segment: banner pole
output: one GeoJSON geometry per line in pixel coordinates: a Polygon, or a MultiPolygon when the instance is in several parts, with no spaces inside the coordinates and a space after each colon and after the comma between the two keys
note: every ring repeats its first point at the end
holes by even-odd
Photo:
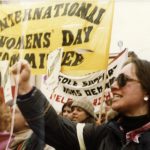
{"type": "Polygon", "coordinates": [[[107,68],[104,72],[104,79],[102,83],[102,93],[100,106],[99,115],[98,122],[101,123],[102,112],[103,110],[103,106],[105,99],[105,85],[107,77],[107,68]]]}

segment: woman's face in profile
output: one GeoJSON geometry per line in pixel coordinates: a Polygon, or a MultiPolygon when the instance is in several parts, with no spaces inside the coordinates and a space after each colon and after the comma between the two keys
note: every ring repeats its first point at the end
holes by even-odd
{"type": "Polygon", "coordinates": [[[72,107],[72,118],[73,116],[72,120],[77,122],[80,123],[84,121],[85,119],[89,117],[89,115],[85,112],[87,111],[85,111],[81,108],[77,106],[73,106],[75,107],[72,107]]]}
{"type": "MultiPolygon", "coordinates": [[[[123,113],[124,115],[131,116],[137,116],[147,114],[148,110],[148,106],[147,102],[144,101],[144,98],[145,94],[144,90],[143,90],[140,82],[136,75],[136,74],[135,70],[136,72],[135,65],[131,63],[123,67],[120,73],[121,74],[127,78],[125,84],[122,84],[122,86],[119,86],[118,82],[116,81],[113,83],[112,88],[113,97],[112,102],[112,108],[116,111],[123,113]]],[[[118,80],[121,82],[122,82],[122,79],[118,80]]]]}

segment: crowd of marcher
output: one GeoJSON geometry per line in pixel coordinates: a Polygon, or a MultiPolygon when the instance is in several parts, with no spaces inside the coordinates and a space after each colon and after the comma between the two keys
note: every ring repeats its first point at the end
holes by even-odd
{"type": "MultiPolygon", "coordinates": [[[[94,108],[91,102],[85,98],[78,100],[69,101],[64,104],[62,108],[62,112],[58,115],[54,109],[41,91],[31,84],[30,79],[30,66],[27,61],[21,60],[11,67],[11,73],[14,78],[19,74],[19,82],[16,111],[15,110],[14,131],[9,147],[11,150],[50,150],[54,149],[59,150],[111,150],[150,150],[150,79],[149,81],[150,73],[150,62],[148,61],[139,59],[134,53],[130,53],[129,58],[125,63],[120,71],[120,72],[111,87],[111,91],[113,96],[109,105],[110,111],[102,115],[101,122],[97,122],[98,119],[94,112],[94,108]]],[[[7,145],[9,134],[11,118],[11,109],[1,101],[0,106],[0,150],[4,150],[6,145],[7,145]]]]}

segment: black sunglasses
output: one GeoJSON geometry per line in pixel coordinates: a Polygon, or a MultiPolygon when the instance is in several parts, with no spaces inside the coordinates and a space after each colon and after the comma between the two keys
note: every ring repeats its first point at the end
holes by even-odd
{"type": "Polygon", "coordinates": [[[135,81],[136,82],[141,82],[139,80],[133,79],[126,75],[122,73],[120,74],[119,74],[117,78],[114,80],[118,82],[117,83],[120,88],[125,86],[127,83],[127,82],[131,82],[135,81]]]}

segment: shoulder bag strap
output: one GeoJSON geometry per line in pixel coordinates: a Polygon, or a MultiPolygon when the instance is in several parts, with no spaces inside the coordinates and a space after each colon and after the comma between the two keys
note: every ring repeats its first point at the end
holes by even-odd
{"type": "Polygon", "coordinates": [[[80,150],[86,150],[86,149],[83,136],[83,129],[85,125],[85,123],[77,123],[76,129],[77,131],[77,135],[80,147],[80,150]]]}

